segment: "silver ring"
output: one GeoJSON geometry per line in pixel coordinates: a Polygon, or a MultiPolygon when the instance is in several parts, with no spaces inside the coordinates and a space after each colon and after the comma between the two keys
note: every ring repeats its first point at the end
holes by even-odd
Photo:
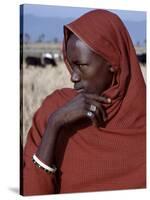
{"type": "Polygon", "coordinates": [[[88,111],[87,114],[88,117],[92,117],[93,115],[94,114],[90,111],[88,111]]]}
{"type": "Polygon", "coordinates": [[[90,107],[90,111],[95,112],[97,108],[95,105],[91,105],[90,107]]]}

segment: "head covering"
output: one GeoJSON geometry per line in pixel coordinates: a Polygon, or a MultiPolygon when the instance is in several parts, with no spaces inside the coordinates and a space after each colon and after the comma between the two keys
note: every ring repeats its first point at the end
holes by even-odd
{"type": "Polygon", "coordinates": [[[145,84],[140,67],[139,65],[134,47],[128,32],[123,23],[117,15],[111,12],[104,10],[97,9],[97,10],[90,11],[68,25],[64,26],[64,45],[63,50],[64,56],[64,60],[70,72],[72,71],[67,60],[66,51],[66,44],[71,31],[81,40],[85,42],[92,50],[106,59],[113,67],[116,71],[116,84],[111,87],[105,91],[101,95],[107,96],[111,98],[112,102],[111,106],[107,105],[103,105],[106,109],[110,123],[113,128],[127,128],[131,129],[136,128],[136,129],[145,127],[145,117],[146,93],[145,84]]]}
{"type": "Polygon", "coordinates": [[[109,119],[105,128],[97,128],[89,123],[87,127],[87,119],[76,122],[70,126],[65,126],[60,130],[55,147],[55,163],[58,169],[55,176],[46,173],[32,163],[32,155],[36,152],[46,128],[50,115],[72,98],[77,94],[72,88],[65,88],[57,90],[46,98],[34,116],[32,126],[29,132],[24,152],[24,159],[23,182],[24,186],[23,191],[23,195],[40,194],[79,192],[86,192],[117,189],[142,188],[146,185],[145,177],[146,171],[146,163],[145,114],[145,85],[139,65],[136,56],[134,48],[129,35],[121,20],[113,13],[103,10],[93,10],[64,27],[64,59],[70,72],[71,70],[66,55],[66,46],[67,40],[71,32],[78,36],[82,40],[94,51],[108,60],[116,71],[115,81],[110,88],[105,91],[100,95],[104,95],[111,97],[112,101],[111,105],[104,105],[109,119]]]}
{"type": "MultiPolygon", "coordinates": [[[[63,48],[64,60],[70,72],[72,71],[67,60],[66,51],[66,47],[67,41],[71,32],[75,34],[79,39],[83,41],[95,52],[107,60],[116,70],[116,84],[113,85],[101,94],[111,98],[112,100],[111,105],[102,105],[105,107],[108,117],[108,121],[105,128],[100,127],[98,128],[89,129],[89,131],[92,131],[91,135],[98,134],[101,140],[100,154],[105,155],[105,159],[109,159],[109,167],[115,171],[115,168],[121,164],[122,168],[119,173],[122,171],[122,176],[126,177],[125,179],[127,188],[129,183],[133,178],[138,187],[139,182],[145,183],[145,166],[146,162],[145,159],[146,155],[145,150],[146,146],[145,142],[146,142],[145,136],[146,132],[146,89],[145,84],[134,47],[128,32],[120,18],[115,14],[106,10],[96,9],[85,14],[71,23],[64,26],[64,39],[63,48]],[[127,167],[126,174],[124,174],[123,169],[124,165],[127,167]]],[[[99,162],[103,163],[103,159],[99,162]]],[[[86,130],[88,134],[88,129],[87,128],[86,130]]]]}

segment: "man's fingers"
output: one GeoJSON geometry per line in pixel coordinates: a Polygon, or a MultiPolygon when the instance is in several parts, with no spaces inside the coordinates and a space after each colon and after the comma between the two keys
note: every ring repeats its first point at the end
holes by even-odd
{"type": "Polygon", "coordinates": [[[98,118],[97,120],[96,114],[90,111],[87,111],[86,115],[92,122],[97,128],[99,124],[98,118]]]}
{"type": "Polygon", "coordinates": [[[111,103],[111,98],[108,98],[103,96],[99,96],[95,94],[92,94],[84,93],[85,97],[90,98],[88,99],[92,99],[98,101],[102,103],[102,102],[105,103],[111,103]]]}
{"type": "Polygon", "coordinates": [[[107,121],[107,115],[104,109],[100,104],[95,101],[92,101],[92,104],[90,101],[90,105],[88,102],[86,108],[88,116],[92,121],[94,125],[98,127],[99,126],[103,124],[103,123],[107,121]]]}
{"type": "Polygon", "coordinates": [[[107,116],[105,111],[101,104],[96,101],[93,100],[87,103],[87,105],[88,109],[93,112],[95,112],[95,113],[97,117],[100,122],[103,120],[105,122],[107,120],[107,116]],[[96,106],[95,111],[91,109],[93,106],[96,106]]]}
{"type": "Polygon", "coordinates": [[[105,111],[102,107],[98,108],[100,109],[100,112],[102,116],[103,121],[106,122],[107,120],[107,116],[105,111]]]}

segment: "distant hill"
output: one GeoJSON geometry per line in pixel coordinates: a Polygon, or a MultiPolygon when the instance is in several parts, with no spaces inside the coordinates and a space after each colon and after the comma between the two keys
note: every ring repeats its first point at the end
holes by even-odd
{"type": "MultiPolygon", "coordinates": [[[[52,41],[55,39],[59,39],[57,40],[61,41],[63,37],[63,25],[68,23],[74,20],[73,18],[60,18],[54,17],[56,18],[46,17],[39,17],[31,15],[24,15],[23,18],[23,24],[20,25],[23,26],[24,33],[26,33],[30,36],[30,40],[33,41],[33,42],[38,40],[40,35],[44,34],[43,39],[45,41],[52,41]]],[[[137,44],[139,42],[141,44],[143,44],[146,37],[146,21],[124,21],[125,24],[129,32],[134,43],[135,44],[137,44]]]]}
{"type": "Polygon", "coordinates": [[[143,45],[146,38],[146,21],[124,21],[124,25],[125,24],[127,28],[134,43],[135,44],[137,44],[139,42],[143,45]]]}

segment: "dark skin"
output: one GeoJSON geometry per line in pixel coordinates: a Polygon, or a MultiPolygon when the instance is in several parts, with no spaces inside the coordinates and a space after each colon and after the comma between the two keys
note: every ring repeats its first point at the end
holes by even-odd
{"type": "Polygon", "coordinates": [[[40,145],[38,149],[36,154],[44,163],[48,165],[52,165],[54,161],[54,148],[57,136],[60,128],[66,124],[71,126],[71,122],[72,123],[82,118],[89,118],[93,124],[97,127],[102,125],[107,119],[106,113],[104,109],[100,103],[107,103],[107,104],[111,103],[111,99],[106,97],[101,96],[101,93],[111,86],[113,75],[113,71],[109,63],[104,59],[93,51],[82,41],[73,34],[72,34],[69,39],[67,43],[67,58],[72,70],[71,76],[71,80],[74,84],[74,88],[76,89],[79,94],[75,96],[72,100],[68,102],[62,107],[57,110],[49,117],[48,124],[40,145]],[[87,116],[87,112],[89,111],[91,104],[96,106],[97,110],[91,113],[93,113],[91,117],[87,116]]]}
{"type": "Polygon", "coordinates": [[[68,41],[67,46],[67,57],[72,69],[72,73],[71,80],[75,84],[75,88],[84,88],[85,92],[90,93],[96,94],[100,94],[105,90],[110,87],[112,80],[112,74],[109,69],[110,65],[109,63],[97,54],[90,49],[86,44],[80,40],[73,34],[72,34],[68,41]]]}

